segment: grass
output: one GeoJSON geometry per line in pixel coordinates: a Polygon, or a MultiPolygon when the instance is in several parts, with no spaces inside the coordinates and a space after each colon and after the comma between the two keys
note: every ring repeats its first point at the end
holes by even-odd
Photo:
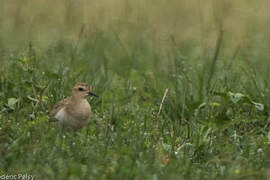
{"type": "Polygon", "coordinates": [[[207,51],[205,57],[196,51],[197,43],[194,39],[179,43],[173,36],[166,41],[166,49],[156,44],[147,36],[143,26],[130,33],[122,34],[117,24],[111,26],[109,31],[99,28],[89,32],[82,26],[77,38],[74,42],[62,37],[50,43],[44,48],[40,48],[37,41],[30,41],[16,51],[6,48],[1,42],[0,94],[0,175],[24,173],[33,175],[38,179],[209,179],[270,179],[270,120],[269,111],[270,103],[269,62],[267,53],[263,54],[259,45],[250,47],[238,47],[229,54],[226,45],[226,32],[221,33],[216,43],[216,50],[207,51]],[[72,86],[79,80],[93,85],[94,91],[100,98],[89,98],[94,114],[88,126],[77,132],[68,132],[60,133],[48,116],[48,112],[58,100],[70,95],[72,86]]]}

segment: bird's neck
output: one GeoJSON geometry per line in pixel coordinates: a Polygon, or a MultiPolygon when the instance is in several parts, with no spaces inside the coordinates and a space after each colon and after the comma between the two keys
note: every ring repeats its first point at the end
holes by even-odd
{"type": "Polygon", "coordinates": [[[75,104],[80,103],[86,100],[87,99],[79,96],[74,95],[72,96],[71,97],[73,102],[77,103],[75,104]]]}

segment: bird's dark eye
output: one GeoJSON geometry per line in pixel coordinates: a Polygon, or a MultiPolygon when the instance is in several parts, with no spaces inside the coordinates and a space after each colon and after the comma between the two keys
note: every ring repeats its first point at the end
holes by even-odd
{"type": "Polygon", "coordinates": [[[79,91],[83,91],[84,89],[80,87],[78,89],[79,91]]]}

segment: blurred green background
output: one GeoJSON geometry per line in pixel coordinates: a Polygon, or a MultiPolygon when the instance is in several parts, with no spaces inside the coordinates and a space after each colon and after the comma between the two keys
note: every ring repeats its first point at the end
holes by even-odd
{"type": "Polygon", "coordinates": [[[111,35],[117,33],[122,42],[127,43],[132,38],[139,37],[146,40],[154,48],[158,48],[166,51],[169,47],[171,36],[179,43],[189,42],[192,49],[192,54],[196,54],[204,56],[215,47],[215,41],[220,24],[224,30],[225,42],[223,42],[223,55],[232,54],[239,47],[246,52],[247,59],[255,61],[261,61],[269,57],[267,50],[269,46],[269,12],[270,4],[267,0],[259,1],[252,0],[250,1],[241,0],[237,1],[232,0],[222,1],[204,0],[206,1],[194,0],[170,0],[170,2],[163,0],[150,0],[146,1],[142,0],[133,1],[129,0],[119,0],[111,1],[101,0],[97,1],[77,0],[60,0],[56,1],[48,0],[30,1],[32,0],[1,0],[0,9],[0,28],[1,38],[0,40],[2,47],[11,48],[20,48],[30,41],[42,51],[52,44],[58,41],[69,41],[75,44],[83,25],[83,34],[89,38],[95,38],[96,29],[101,30],[111,35]]]}

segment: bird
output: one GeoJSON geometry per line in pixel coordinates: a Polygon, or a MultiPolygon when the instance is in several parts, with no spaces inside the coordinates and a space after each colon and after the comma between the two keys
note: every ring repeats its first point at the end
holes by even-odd
{"type": "Polygon", "coordinates": [[[89,117],[90,117],[92,113],[90,104],[87,100],[87,97],[92,96],[98,97],[96,94],[92,93],[92,86],[91,86],[86,83],[82,82],[77,82],[79,83],[76,83],[72,90],[72,95],[60,101],[54,106],[49,115],[51,117],[57,118],[59,126],[63,129],[65,129],[78,130],[87,125],[89,121],[89,117]]]}

